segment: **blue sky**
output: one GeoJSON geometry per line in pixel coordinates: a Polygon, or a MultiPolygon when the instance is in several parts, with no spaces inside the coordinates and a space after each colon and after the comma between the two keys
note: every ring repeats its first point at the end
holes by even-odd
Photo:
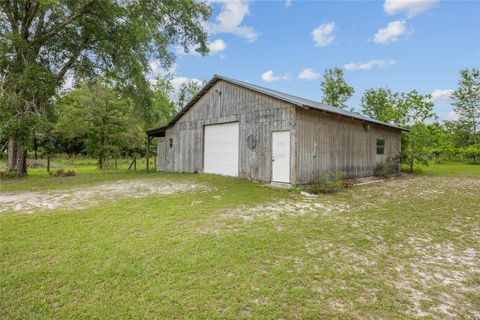
{"type": "Polygon", "coordinates": [[[360,111],[360,99],[366,89],[374,87],[388,87],[396,91],[408,91],[413,89],[434,95],[435,109],[441,120],[455,118],[448,95],[457,85],[459,71],[463,68],[480,67],[480,1],[395,0],[377,1],[269,1],[213,0],[212,4],[214,12],[206,27],[209,33],[211,52],[207,57],[184,53],[178,49],[179,57],[172,71],[175,83],[179,84],[187,79],[207,80],[214,74],[219,74],[315,100],[321,100],[320,82],[324,69],[338,66],[343,68],[347,82],[355,88],[355,94],[348,102],[349,106],[360,111]]]}

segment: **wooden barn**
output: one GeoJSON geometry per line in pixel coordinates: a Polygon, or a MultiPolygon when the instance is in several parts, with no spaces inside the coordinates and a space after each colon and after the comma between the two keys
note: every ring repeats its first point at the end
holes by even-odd
{"type": "Polygon", "coordinates": [[[320,181],[328,170],[338,170],[345,171],[349,177],[362,177],[372,175],[377,165],[400,153],[402,128],[355,113],[233,79],[215,75],[204,87],[176,116],[168,125],[147,131],[149,138],[158,137],[156,167],[157,171],[177,172],[210,173],[232,176],[267,182],[276,182],[294,184],[304,184],[320,181]]]}

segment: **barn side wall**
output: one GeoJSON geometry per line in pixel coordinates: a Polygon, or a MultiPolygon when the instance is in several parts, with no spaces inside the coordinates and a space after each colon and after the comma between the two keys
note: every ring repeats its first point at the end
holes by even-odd
{"type": "Polygon", "coordinates": [[[385,162],[388,158],[399,154],[401,146],[401,134],[400,130],[373,124],[369,124],[369,128],[364,127],[361,121],[330,114],[315,110],[306,110],[298,108],[296,115],[296,172],[297,184],[303,184],[316,182],[322,179],[328,170],[334,170],[345,171],[349,177],[361,177],[373,175],[378,162],[385,162]],[[385,140],[385,155],[376,155],[376,138],[385,140]]]}
{"type": "MultiPolygon", "coordinates": [[[[173,127],[167,130],[165,138],[159,138],[157,149],[157,170],[173,172],[203,172],[203,160],[204,126],[211,124],[239,121],[239,176],[253,180],[266,181],[271,181],[271,147],[272,131],[291,130],[291,151],[295,150],[294,135],[295,107],[291,104],[224,81],[217,81],[189,111],[178,120],[173,127]],[[248,145],[247,140],[256,140],[256,146],[252,149],[252,144],[248,145]]],[[[295,159],[291,157],[291,166],[295,169],[295,159]]],[[[291,170],[291,179],[294,183],[294,170],[291,170]]]]}

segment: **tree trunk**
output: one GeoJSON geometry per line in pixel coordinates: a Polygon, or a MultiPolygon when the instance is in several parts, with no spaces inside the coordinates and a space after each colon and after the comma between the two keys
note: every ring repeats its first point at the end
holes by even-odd
{"type": "Polygon", "coordinates": [[[36,160],[38,159],[37,150],[38,149],[37,138],[34,138],[34,159],[36,160]]]}
{"type": "Polygon", "coordinates": [[[8,147],[7,154],[8,152],[8,159],[7,170],[10,171],[14,171],[16,166],[17,160],[17,144],[14,138],[9,138],[8,147]]]}
{"type": "Polygon", "coordinates": [[[51,158],[49,153],[47,156],[47,172],[50,172],[50,158],[51,158]]]}
{"type": "Polygon", "coordinates": [[[98,162],[99,160],[99,169],[103,169],[103,156],[101,153],[99,156],[98,162]]]}
{"type": "Polygon", "coordinates": [[[27,173],[27,149],[17,144],[16,138],[10,138],[8,145],[8,155],[7,170],[11,171],[15,171],[19,175],[24,177],[27,173]]]}
{"type": "Polygon", "coordinates": [[[27,173],[27,149],[23,147],[17,145],[17,156],[15,170],[17,174],[21,176],[25,176],[27,173]]]}
{"type": "MultiPolygon", "coordinates": [[[[411,173],[413,173],[414,164],[415,160],[416,148],[416,137],[414,134],[413,138],[413,142],[411,158],[410,169],[411,173]]],[[[416,133],[417,132],[413,133],[416,134],[416,133]]]]}

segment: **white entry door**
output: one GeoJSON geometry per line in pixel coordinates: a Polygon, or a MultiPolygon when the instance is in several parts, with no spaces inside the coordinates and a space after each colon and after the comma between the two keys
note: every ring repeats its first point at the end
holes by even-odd
{"type": "Polygon", "coordinates": [[[279,132],[272,132],[272,181],[279,182],[290,183],[290,131],[283,131],[279,132]]]}
{"type": "Polygon", "coordinates": [[[238,176],[239,141],[239,125],[238,121],[233,123],[225,123],[205,126],[204,155],[204,173],[212,173],[230,176],[238,176]]]}

